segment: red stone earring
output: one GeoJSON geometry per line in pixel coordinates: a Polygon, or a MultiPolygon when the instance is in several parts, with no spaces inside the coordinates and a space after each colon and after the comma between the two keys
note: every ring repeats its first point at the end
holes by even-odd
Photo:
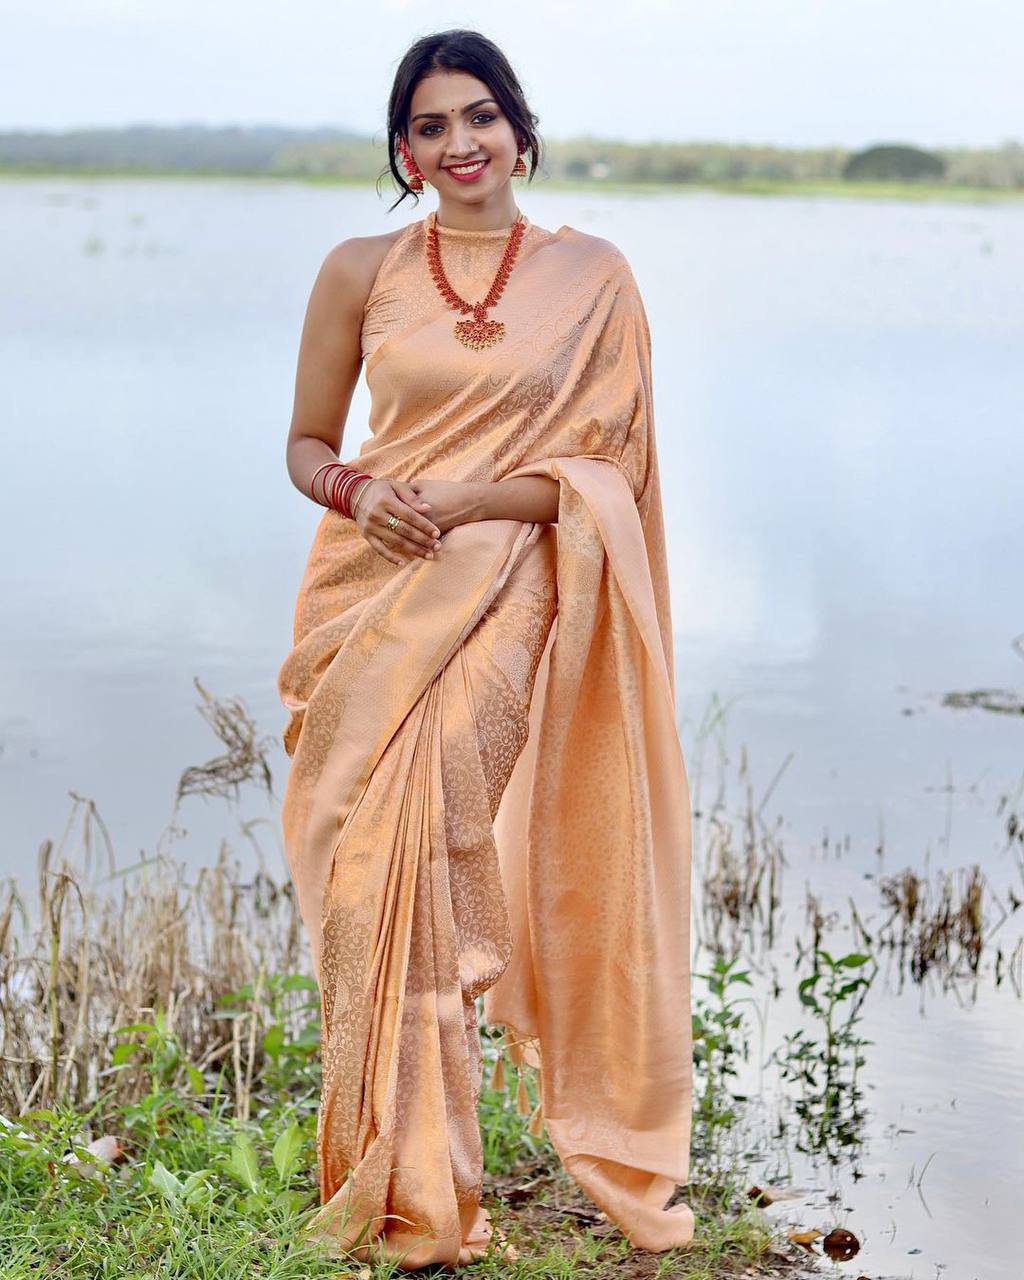
{"type": "Polygon", "coordinates": [[[423,193],[423,175],[419,169],[404,138],[399,134],[398,141],[398,148],[405,166],[408,177],[407,186],[415,193],[423,193]]]}
{"type": "Polygon", "coordinates": [[[527,171],[522,153],[517,155],[517,159],[510,175],[519,177],[527,175],[527,171]]]}

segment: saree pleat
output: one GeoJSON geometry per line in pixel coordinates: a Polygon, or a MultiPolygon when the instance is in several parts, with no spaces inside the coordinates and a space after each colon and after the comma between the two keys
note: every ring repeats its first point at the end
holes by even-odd
{"type": "Polygon", "coordinates": [[[492,824],[497,803],[526,736],[533,680],[555,612],[553,542],[542,526],[531,525],[503,589],[402,720],[350,811],[335,847],[323,898],[322,937],[323,1090],[318,1132],[322,1208],[314,1231],[359,1258],[370,1226],[378,1255],[397,1258],[407,1267],[458,1261],[465,1242],[488,1237],[481,1219],[482,1147],[477,1114],[483,1066],[475,997],[494,982],[507,963],[512,946],[492,824]]]}
{"type": "MultiPolygon", "coordinates": [[[[309,1231],[350,1258],[391,1257],[403,1268],[472,1260],[489,1242],[478,1115],[482,1062],[477,997],[487,1023],[504,1028],[510,1059],[538,1068],[543,1124],[566,1169],[637,1247],[658,1251],[690,1243],[695,1225],[688,1205],[665,1203],[689,1175],[692,1046],[689,999],[689,791],[675,721],[671,618],[650,387],[650,334],[632,274],[614,245],[565,227],[553,234],[530,224],[523,262],[501,300],[511,337],[492,358],[460,349],[422,260],[423,224],[414,222],[388,253],[368,302],[364,333],[382,341],[369,368],[374,432],[355,464],[372,475],[464,479],[546,474],[560,484],[557,524],[488,519],[448,529],[437,559],[394,566],[368,547],[351,523],[328,510],[318,526],[296,605],[295,644],[281,668],[278,689],[291,714],[283,738],[292,762],[282,811],[286,849],[321,991],[323,1086],[317,1133],[321,1205],[309,1231]]],[[[504,239],[442,238],[452,275],[486,277],[504,239]]]]}

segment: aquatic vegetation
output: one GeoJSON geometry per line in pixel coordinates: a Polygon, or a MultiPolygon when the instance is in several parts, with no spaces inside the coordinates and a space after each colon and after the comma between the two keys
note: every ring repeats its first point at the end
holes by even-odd
{"type": "Polygon", "coordinates": [[[842,1148],[856,1146],[862,1139],[864,1118],[864,1092],[858,1076],[866,1061],[863,1051],[871,1042],[857,1032],[863,1002],[878,967],[869,955],[855,952],[836,958],[820,947],[813,952],[815,970],[798,984],[800,1004],[814,1016],[819,1034],[814,1035],[801,1027],[784,1036],[783,1044],[773,1052],[772,1060],[779,1064],[782,1079],[797,1086],[800,1092],[793,1105],[801,1125],[796,1140],[799,1150],[821,1151],[836,1159],[842,1148]]]}

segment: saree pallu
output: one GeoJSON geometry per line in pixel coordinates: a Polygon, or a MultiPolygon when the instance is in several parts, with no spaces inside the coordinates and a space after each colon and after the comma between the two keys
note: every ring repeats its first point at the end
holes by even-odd
{"type": "Polygon", "coordinates": [[[293,648],[280,669],[279,692],[290,713],[283,740],[291,762],[282,815],[286,851],[321,991],[323,1086],[317,1137],[321,1204],[309,1231],[351,1258],[392,1257],[404,1268],[471,1261],[488,1243],[478,1111],[482,1071],[477,996],[488,1024],[503,1027],[513,1060],[537,1066],[544,1126],[565,1169],[636,1247],[659,1251],[691,1242],[695,1219],[686,1203],[665,1203],[688,1180],[692,1090],[690,999],[690,800],[676,724],[670,602],[651,395],[650,332],[633,273],[615,245],[565,226],[554,234],[531,224],[500,305],[509,334],[491,351],[468,351],[452,336],[454,313],[430,298],[422,242],[430,216],[405,228],[383,261],[367,306],[422,297],[367,359],[373,431],[354,464],[371,475],[401,479],[496,480],[541,473],[559,481],[558,524],[484,519],[444,532],[437,557],[396,566],[373,551],[350,522],[328,509],[318,525],[296,606],[293,648]]]}

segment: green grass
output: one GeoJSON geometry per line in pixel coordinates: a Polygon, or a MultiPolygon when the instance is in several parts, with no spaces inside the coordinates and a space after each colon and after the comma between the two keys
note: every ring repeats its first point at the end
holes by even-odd
{"type": "MultiPolygon", "coordinates": [[[[36,859],[38,904],[29,912],[13,882],[0,907],[0,1280],[231,1280],[244,1276],[289,1280],[352,1276],[372,1280],[396,1274],[396,1267],[341,1263],[302,1233],[319,1208],[315,1128],[321,1092],[321,995],[308,970],[308,949],[291,882],[270,876],[256,835],[262,870],[254,876],[222,844],[215,862],[193,874],[163,846],[161,859],[119,869],[95,803],[76,794],[67,831],[81,832],[82,868],[68,859],[65,843],[44,842],[36,859]],[[120,1146],[104,1160],[90,1157],[85,1145],[102,1139],[120,1146]],[[107,852],[110,874],[96,878],[107,852]]],[[[690,1247],[660,1254],[634,1249],[570,1177],[550,1145],[540,1114],[537,1075],[492,1027],[481,1027],[485,1069],[479,1116],[484,1152],[484,1202],[497,1229],[520,1254],[515,1263],[494,1252],[462,1271],[512,1280],[650,1280],[812,1275],[824,1252],[800,1250],[754,1201],[786,1194],[788,1150],[814,1151],[834,1163],[849,1157],[864,1116],[858,1076],[865,1055],[855,1022],[868,986],[856,976],[873,969],[859,953],[833,956],[809,938],[796,975],[807,1017],[777,1049],[781,1067],[800,1088],[796,1107],[783,1107],[764,1133],[738,1084],[752,1047],[750,975],[741,958],[714,954],[693,977],[694,1112],[689,1181],[677,1193],[695,1212],[696,1234],[690,1247]],[[766,1169],[758,1196],[750,1183],[766,1159],[766,1169]]],[[[781,875],[781,847],[770,829],[756,836],[754,792],[749,786],[735,825],[718,812],[702,885],[704,925],[714,933],[770,916],[781,875]]],[[[269,784],[264,741],[239,699],[214,699],[197,680],[203,715],[230,752],[181,775],[175,807],[183,794],[230,795],[239,775],[269,784]]],[[[701,753],[691,757],[695,812],[703,812],[701,753]]],[[[722,730],[725,714],[717,705],[700,729],[700,741],[722,730]]],[[[943,897],[938,909],[956,921],[964,916],[943,897]]],[[[936,934],[929,914],[916,911],[930,938],[936,934]]],[[[809,1225],[833,1214],[802,1210],[809,1225]]],[[[975,953],[987,925],[978,912],[975,953]]]]}
{"type": "MultiPolygon", "coordinates": [[[[318,1205],[315,1183],[315,1113],[305,1072],[298,1073],[295,1092],[304,1103],[260,1106],[251,1122],[237,1120],[218,1088],[210,1095],[155,1086],[136,1103],[115,1108],[104,1125],[121,1136],[125,1155],[111,1164],[95,1162],[92,1175],[74,1168],[65,1158],[85,1126],[95,1133],[98,1108],[80,1113],[62,1104],[20,1116],[13,1130],[0,1130],[0,1239],[9,1243],[2,1264],[3,1280],[35,1280],[49,1276],[87,1280],[225,1280],[246,1275],[301,1280],[348,1276],[374,1279],[403,1273],[392,1265],[341,1262],[301,1238],[301,1227],[318,1205]]],[[[655,1254],[634,1250],[575,1187],[544,1140],[530,1138],[503,1091],[484,1090],[482,1110],[488,1151],[517,1156],[488,1175],[485,1200],[495,1224],[520,1253],[515,1263],[491,1255],[460,1271],[467,1275],[528,1280],[556,1277],[691,1277],[698,1280],[744,1275],[795,1274],[800,1268],[795,1250],[782,1250],[766,1218],[726,1181],[689,1191],[699,1226],[692,1248],[655,1254]]]]}

